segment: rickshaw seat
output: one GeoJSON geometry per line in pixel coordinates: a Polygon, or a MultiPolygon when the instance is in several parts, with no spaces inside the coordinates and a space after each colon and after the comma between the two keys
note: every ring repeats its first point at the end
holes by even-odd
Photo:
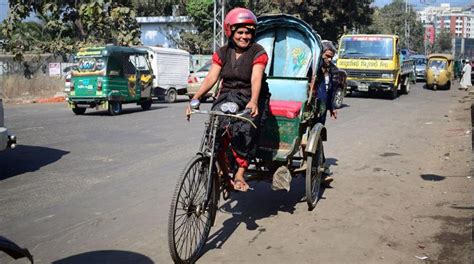
{"type": "Polygon", "coordinates": [[[274,116],[278,116],[287,118],[291,119],[298,118],[300,114],[303,104],[307,100],[307,96],[308,82],[306,78],[270,78],[267,80],[271,94],[270,101],[270,113],[274,116]]]}
{"type": "Polygon", "coordinates": [[[298,118],[302,107],[302,102],[293,101],[275,100],[271,100],[269,104],[270,109],[270,113],[274,116],[287,117],[285,118],[291,119],[298,118]]]}

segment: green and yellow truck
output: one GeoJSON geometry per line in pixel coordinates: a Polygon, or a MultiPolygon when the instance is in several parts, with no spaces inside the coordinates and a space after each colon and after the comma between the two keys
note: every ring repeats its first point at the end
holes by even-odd
{"type": "Polygon", "coordinates": [[[122,113],[122,104],[133,103],[140,105],[143,110],[148,110],[152,104],[152,83],[154,76],[148,58],[148,52],[136,48],[108,45],[106,46],[83,48],[76,54],[77,66],[72,72],[72,75],[68,100],[69,106],[76,115],[84,114],[87,108],[107,109],[111,115],[116,115],[122,113]]]}
{"type": "Polygon", "coordinates": [[[346,71],[347,75],[347,88],[348,92],[356,91],[361,92],[370,92],[380,90],[388,93],[391,99],[396,99],[399,93],[403,93],[408,94],[410,90],[410,76],[414,74],[414,66],[413,61],[402,57],[400,50],[399,36],[393,35],[381,35],[359,34],[341,36],[339,43],[337,67],[346,71]]]}

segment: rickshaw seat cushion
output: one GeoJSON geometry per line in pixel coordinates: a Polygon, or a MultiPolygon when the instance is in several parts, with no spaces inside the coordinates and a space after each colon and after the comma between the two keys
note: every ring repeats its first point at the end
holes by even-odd
{"type": "Polygon", "coordinates": [[[295,101],[275,100],[270,100],[269,104],[270,112],[273,116],[277,116],[284,117],[291,119],[298,118],[302,107],[302,102],[295,101]]]}

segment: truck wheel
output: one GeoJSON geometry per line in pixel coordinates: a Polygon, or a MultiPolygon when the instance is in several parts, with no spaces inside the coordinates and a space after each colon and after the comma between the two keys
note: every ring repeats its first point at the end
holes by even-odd
{"type": "Polygon", "coordinates": [[[151,99],[144,101],[140,103],[140,105],[142,109],[143,110],[145,111],[150,109],[152,104],[152,99],[151,99]]]}
{"type": "Polygon", "coordinates": [[[402,85],[402,94],[409,94],[410,90],[410,82],[406,82],[408,83],[406,85],[402,85]]]}
{"type": "Polygon", "coordinates": [[[335,101],[334,99],[335,108],[338,109],[342,107],[344,95],[342,89],[337,89],[335,95],[335,101]]]}
{"type": "Polygon", "coordinates": [[[177,97],[177,93],[175,89],[173,88],[171,88],[167,91],[166,96],[166,101],[169,103],[173,103],[175,102],[177,97]]]}
{"type": "Polygon", "coordinates": [[[390,99],[394,100],[395,99],[397,98],[398,94],[398,89],[401,89],[401,83],[399,83],[397,87],[394,87],[390,94],[390,99]]]}
{"type": "Polygon", "coordinates": [[[74,114],[78,115],[82,115],[86,112],[86,108],[79,107],[75,106],[76,107],[72,108],[72,110],[74,113],[74,114]]]}
{"type": "Polygon", "coordinates": [[[122,113],[122,103],[119,101],[110,101],[108,105],[108,111],[111,116],[113,116],[118,115],[122,113]]]}

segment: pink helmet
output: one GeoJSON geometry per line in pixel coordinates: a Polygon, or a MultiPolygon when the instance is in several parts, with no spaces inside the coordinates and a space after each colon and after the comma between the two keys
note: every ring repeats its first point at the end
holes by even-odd
{"type": "Polygon", "coordinates": [[[242,24],[243,25],[250,26],[249,29],[251,29],[255,30],[256,29],[257,19],[255,15],[249,10],[245,8],[235,8],[228,12],[228,13],[225,18],[224,22],[224,26],[225,34],[228,38],[231,37],[232,33],[237,29],[236,25],[242,24]]]}

